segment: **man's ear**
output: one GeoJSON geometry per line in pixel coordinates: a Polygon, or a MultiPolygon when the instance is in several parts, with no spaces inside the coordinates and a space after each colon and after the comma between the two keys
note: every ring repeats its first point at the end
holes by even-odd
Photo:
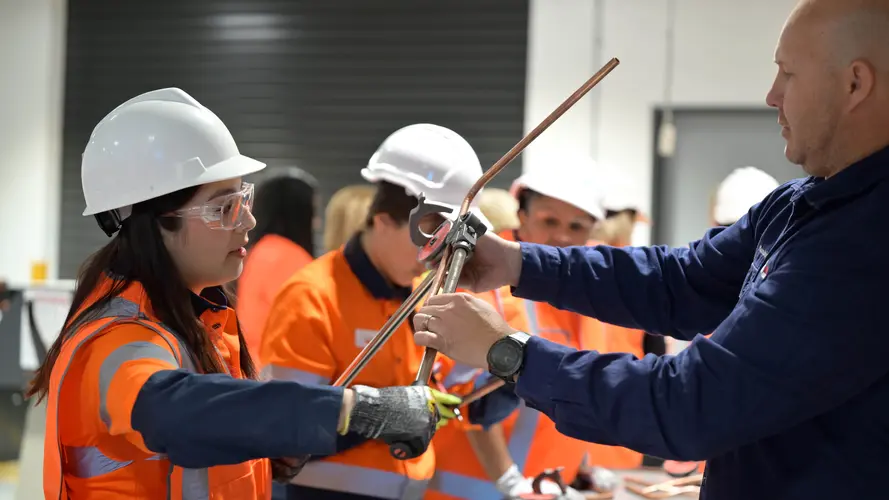
{"type": "Polygon", "coordinates": [[[857,107],[873,92],[876,78],[875,69],[871,63],[865,60],[858,59],[852,62],[845,73],[844,90],[850,98],[849,109],[851,110],[857,107]]]}

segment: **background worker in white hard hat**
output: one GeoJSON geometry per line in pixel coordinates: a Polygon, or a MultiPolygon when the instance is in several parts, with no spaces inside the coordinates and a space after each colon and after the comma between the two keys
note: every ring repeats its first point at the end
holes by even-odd
{"type": "MultiPolygon", "coordinates": [[[[641,465],[641,455],[626,449],[601,446],[567,437],[558,432],[553,422],[532,408],[523,405],[507,419],[486,429],[463,429],[456,427],[443,428],[435,437],[438,459],[433,487],[437,494],[430,499],[470,498],[475,499],[519,498],[531,493],[533,478],[547,469],[563,467],[564,480],[568,483],[574,480],[585,456],[590,454],[592,464],[618,468],[629,468],[641,465]]],[[[528,168],[513,184],[510,191],[517,201],[518,228],[501,231],[499,235],[505,239],[558,246],[588,245],[594,227],[603,217],[595,164],[590,158],[566,156],[553,158],[537,168],[528,168]]],[[[511,297],[508,290],[502,290],[509,306],[517,301],[520,314],[507,321],[511,327],[578,349],[594,349],[601,352],[632,352],[641,356],[641,331],[634,336],[623,332],[611,334],[610,325],[544,304],[511,297]]],[[[552,494],[559,492],[554,483],[546,482],[546,492],[552,494]]],[[[571,490],[568,497],[578,493],[571,490]]]]}
{"type": "Polygon", "coordinates": [[[748,212],[751,207],[760,201],[769,193],[776,189],[780,184],[774,177],[758,168],[751,166],[745,166],[733,170],[719,185],[711,198],[711,226],[731,226],[748,212]]]}
{"type": "MultiPolygon", "coordinates": [[[[417,260],[417,249],[410,237],[409,215],[423,192],[428,202],[449,207],[454,211],[445,217],[454,219],[468,190],[483,173],[474,150],[461,136],[446,128],[429,124],[414,124],[395,131],[385,140],[360,173],[377,187],[368,215],[366,227],[342,247],[324,255],[292,276],[275,300],[264,339],[263,358],[268,361],[269,374],[277,379],[327,384],[336,379],[406,299],[425,266],[417,260]]],[[[288,498],[339,499],[353,498],[421,499],[435,468],[434,445],[418,457],[402,460],[393,458],[386,444],[368,442],[364,436],[346,435],[334,453],[308,464],[288,489],[288,498]]],[[[424,350],[414,344],[412,324],[408,319],[357,376],[356,383],[373,386],[404,385],[414,381],[424,350]]],[[[422,230],[430,234],[444,219],[432,213],[422,220],[422,230]]],[[[445,360],[438,375],[448,376],[450,360],[445,360]]],[[[471,211],[484,220],[476,206],[471,211]]],[[[512,397],[511,408],[518,402],[512,397]]]]}
{"type": "Polygon", "coordinates": [[[642,209],[637,189],[629,178],[617,169],[613,168],[603,169],[601,178],[602,186],[602,205],[605,211],[605,219],[595,228],[594,233],[595,238],[610,246],[625,247],[633,244],[634,236],[639,232],[640,226],[651,224],[642,209]]]}
{"type": "Polygon", "coordinates": [[[256,224],[251,212],[253,187],[241,178],[264,168],[265,164],[242,155],[228,129],[216,115],[180,89],[161,89],[137,96],[114,109],[95,127],[82,157],[82,182],[87,216],[93,216],[111,239],[83,265],[65,325],[37,372],[28,394],[47,399],[43,480],[46,499],[92,499],[113,498],[186,500],[200,497],[224,500],[269,498],[272,471],[278,479],[289,479],[293,471],[280,459],[271,468],[269,458],[333,452],[336,436],[347,432],[385,439],[406,434],[428,435],[438,421],[429,391],[419,387],[345,389],[283,381],[266,383],[255,380],[255,370],[227,292],[221,285],[237,278],[242,269],[249,232],[256,224]]]}

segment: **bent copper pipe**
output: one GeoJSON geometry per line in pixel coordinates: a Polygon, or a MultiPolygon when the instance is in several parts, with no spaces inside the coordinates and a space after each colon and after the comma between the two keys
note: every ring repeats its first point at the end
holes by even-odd
{"type": "MultiPolygon", "coordinates": [[[[618,58],[613,58],[572,94],[480,177],[470,189],[462,203],[458,218],[468,213],[471,203],[484,186],[488,183],[539,136],[620,64],[618,58]]],[[[450,248],[446,247],[443,252],[432,288],[431,296],[438,295],[447,274],[448,282],[453,282],[454,287],[450,289],[445,288],[442,293],[452,293],[456,290],[456,286],[465,261],[465,255],[459,265],[452,265],[450,248]]],[[[417,375],[416,382],[427,384],[433,368],[437,350],[427,347],[417,375]]]]}

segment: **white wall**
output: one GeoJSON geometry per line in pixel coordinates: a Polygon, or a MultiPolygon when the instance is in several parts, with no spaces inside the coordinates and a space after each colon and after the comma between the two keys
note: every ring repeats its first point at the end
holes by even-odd
{"type": "MultiPolygon", "coordinates": [[[[566,148],[591,154],[605,167],[618,168],[632,178],[645,211],[650,214],[653,172],[654,109],[664,101],[667,0],[532,0],[526,111],[526,132],[530,130],[610,58],[617,57],[622,63],[560,121],[543,134],[526,156],[525,161],[530,168],[541,164],[550,148],[566,148]],[[601,42],[601,52],[597,52],[597,40],[601,42]]],[[[764,99],[774,76],[773,53],[780,29],[797,0],[676,0],[676,29],[673,98],[674,104],[706,107],[765,106],[764,99]]]]}
{"type": "Polygon", "coordinates": [[[14,282],[30,281],[31,261],[44,260],[49,262],[49,279],[55,279],[58,254],[61,146],[66,8],[67,0],[0,0],[0,141],[0,257],[0,276],[14,282]]]}

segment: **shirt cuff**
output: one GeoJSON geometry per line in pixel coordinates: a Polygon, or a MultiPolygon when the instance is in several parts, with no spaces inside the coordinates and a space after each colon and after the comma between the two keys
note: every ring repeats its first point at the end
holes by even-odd
{"type": "Polygon", "coordinates": [[[553,285],[558,285],[561,261],[557,248],[522,242],[520,246],[522,257],[522,266],[517,287],[511,287],[511,291],[514,296],[540,302],[546,302],[548,298],[552,299],[558,291],[553,285]]]}
{"type": "Polygon", "coordinates": [[[555,405],[553,398],[556,392],[554,387],[558,387],[557,382],[560,367],[564,357],[575,350],[532,335],[525,347],[525,356],[521,373],[516,384],[516,394],[525,401],[526,405],[550,416],[551,416],[555,405]]]}

